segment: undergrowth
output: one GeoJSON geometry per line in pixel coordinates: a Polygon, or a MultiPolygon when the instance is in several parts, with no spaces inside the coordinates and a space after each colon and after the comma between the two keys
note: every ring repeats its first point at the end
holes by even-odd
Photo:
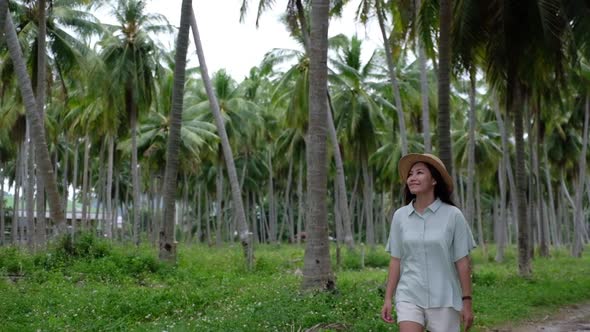
{"type": "MultiPolygon", "coordinates": [[[[172,266],[161,264],[157,259],[156,248],[149,246],[114,245],[106,240],[83,234],[73,239],[64,237],[42,252],[32,253],[12,247],[0,248],[0,319],[2,331],[36,330],[41,331],[104,331],[109,330],[134,331],[302,331],[314,327],[318,330],[333,331],[396,331],[395,327],[381,322],[379,312],[382,304],[389,257],[380,246],[365,251],[341,249],[340,265],[336,265],[336,249],[331,252],[337,288],[334,292],[301,292],[304,247],[295,245],[258,245],[255,249],[256,263],[253,271],[247,271],[240,244],[217,247],[179,245],[177,265],[172,266]]],[[[515,248],[508,248],[504,263],[496,263],[477,250],[473,256],[474,309],[476,317],[475,332],[510,321],[516,322],[531,315],[539,314],[563,305],[590,300],[589,258],[570,258],[565,250],[552,250],[552,258],[535,258],[533,265],[534,276],[529,280],[518,277],[516,270],[515,248]]]]}

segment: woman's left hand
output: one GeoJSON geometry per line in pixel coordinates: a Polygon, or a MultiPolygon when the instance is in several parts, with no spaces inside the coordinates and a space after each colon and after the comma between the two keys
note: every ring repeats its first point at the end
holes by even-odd
{"type": "Polygon", "coordinates": [[[467,301],[463,301],[463,308],[461,311],[461,320],[463,324],[464,329],[462,330],[466,332],[472,327],[474,318],[472,307],[472,301],[470,300],[465,300],[467,301]]]}

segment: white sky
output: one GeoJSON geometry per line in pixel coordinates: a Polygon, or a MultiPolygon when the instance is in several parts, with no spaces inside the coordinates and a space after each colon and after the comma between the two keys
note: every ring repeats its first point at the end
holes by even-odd
{"type": "MultiPolygon", "coordinates": [[[[279,21],[279,16],[285,11],[287,0],[276,0],[272,10],[265,12],[261,18],[258,30],[255,25],[258,0],[249,0],[248,13],[244,23],[239,22],[240,9],[242,0],[193,0],[193,6],[195,13],[207,64],[210,74],[224,67],[234,79],[241,81],[248,73],[251,67],[258,65],[263,58],[264,54],[274,48],[284,48],[295,49],[299,47],[290,37],[285,27],[279,21]]],[[[367,28],[360,24],[354,24],[354,13],[358,4],[354,1],[345,8],[343,19],[333,19],[330,23],[329,37],[343,32],[350,37],[356,33],[360,38],[366,38],[364,54],[364,59],[368,59],[374,48],[381,44],[380,33],[376,24],[372,24],[367,28]]],[[[182,0],[150,0],[146,11],[165,15],[173,26],[179,26],[180,9],[182,0]]],[[[198,63],[191,33],[190,38],[189,55],[190,65],[197,67],[198,63]]],[[[165,46],[172,48],[174,41],[170,39],[165,46]]]]}

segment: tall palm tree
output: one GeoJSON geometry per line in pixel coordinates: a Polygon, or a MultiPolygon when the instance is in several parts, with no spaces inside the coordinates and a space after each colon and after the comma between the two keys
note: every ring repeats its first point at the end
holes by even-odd
{"type": "Polygon", "coordinates": [[[110,76],[113,82],[109,94],[118,96],[125,106],[125,110],[128,117],[132,141],[131,171],[133,186],[133,235],[135,244],[139,244],[140,238],[140,188],[136,137],[137,131],[138,116],[149,108],[152,100],[154,85],[154,76],[158,69],[158,49],[149,34],[169,31],[170,27],[163,16],[158,14],[150,14],[145,12],[146,3],[141,0],[119,0],[112,12],[117,21],[117,25],[109,28],[110,32],[101,43],[103,47],[101,54],[105,63],[111,70],[110,76]]]}
{"type": "Polygon", "coordinates": [[[249,268],[252,268],[252,237],[246,220],[246,216],[243,203],[240,186],[235,166],[233,155],[221,111],[210,80],[195,16],[193,11],[190,20],[191,27],[199,61],[201,71],[201,75],[205,86],[220,139],[225,162],[230,182],[234,210],[237,223],[239,236],[249,268]]]}
{"type": "Polygon", "coordinates": [[[39,114],[32,88],[31,82],[27,73],[22,51],[18,41],[15,28],[10,14],[6,11],[0,15],[6,17],[4,29],[6,37],[6,41],[14,66],[18,83],[25,106],[27,118],[31,126],[32,139],[35,145],[36,159],[39,169],[47,190],[51,216],[55,223],[63,230],[65,227],[65,221],[63,208],[57,185],[57,180],[55,176],[48,149],[46,139],[44,135],[44,121],[39,114]]]}
{"type": "Polygon", "coordinates": [[[190,19],[192,12],[192,0],[183,0],[181,9],[180,22],[175,59],[174,80],[174,84],[172,96],[172,107],[169,118],[170,122],[168,141],[166,152],[166,168],[165,172],[163,193],[164,217],[160,234],[159,256],[161,260],[170,261],[176,261],[176,244],[174,240],[176,191],[179,157],[183,103],[185,80],[186,59],[188,47],[188,43],[190,24],[190,19]]]}
{"type": "MultiPolygon", "coordinates": [[[[523,111],[524,101],[531,93],[531,89],[544,73],[554,72],[561,78],[567,45],[568,23],[572,21],[561,9],[563,4],[561,0],[551,0],[547,1],[527,0],[515,2],[496,1],[482,2],[470,0],[461,2],[455,7],[457,20],[453,26],[455,30],[453,42],[459,58],[466,63],[474,62],[477,54],[482,54],[483,64],[487,71],[486,77],[497,91],[504,92],[506,109],[514,116],[514,122],[516,157],[516,178],[519,230],[519,251],[518,268],[521,276],[528,277],[532,274],[529,237],[529,228],[527,222],[527,208],[525,204],[526,178],[525,168],[523,111]]],[[[442,43],[443,31],[441,31],[441,47],[447,43],[442,43]]],[[[439,71],[446,65],[441,61],[439,71]]]]}
{"type": "Polygon", "coordinates": [[[328,229],[326,200],[327,194],[327,180],[326,127],[328,107],[327,96],[327,82],[328,72],[327,61],[329,14],[330,0],[312,0],[311,8],[310,63],[309,120],[308,134],[306,138],[307,148],[307,164],[308,202],[307,225],[308,235],[304,258],[303,280],[302,287],[306,289],[319,289],[330,290],[335,289],[335,281],[332,271],[329,250],[328,229]]]}

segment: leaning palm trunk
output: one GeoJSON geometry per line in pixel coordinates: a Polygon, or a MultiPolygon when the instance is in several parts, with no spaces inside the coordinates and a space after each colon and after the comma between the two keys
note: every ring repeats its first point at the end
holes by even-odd
{"type": "Polygon", "coordinates": [[[166,164],[163,188],[163,194],[164,216],[160,232],[159,253],[159,259],[169,262],[176,262],[176,243],[174,238],[175,218],[175,204],[178,169],[179,165],[180,135],[182,124],[182,118],[186,63],[188,45],[189,31],[190,27],[189,23],[192,10],[192,0],[183,0],[182,3],[180,19],[180,27],[177,42],[177,48],[175,56],[174,82],[172,96],[172,106],[169,117],[170,126],[166,152],[166,164]]]}
{"type": "Polygon", "coordinates": [[[402,155],[406,155],[408,151],[407,135],[400,91],[398,82],[396,76],[396,72],[391,49],[389,43],[389,39],[385,30],[383,13],[381,0],[377,0],[375,1],[380,30],[382,35],[384,48],[386,56],[389,77],[391,82],[395,100],[400,132],[402,155]]]}
{"type": "Polygon", "coordinates": [[[194,13],[192,11],[190,20],[194,41],[196,45],[202,77],[215,120],[223,151],[226,166],[230,182],[234,210],[237,223],[239,236],[247,259],[248,268],[252,268],[252,248],[251,233],[248,228],[237,174],[232,153],[231,148],[218,102],[212,87],[205,60],[203,49],[201,43],[196,20],[194,13]]]}
{"type": "Polygon", "coordinates": [[[57,187],[57,182],[49,154],[46,140],[43,128],[44,122],[37,112],[37,107],[30,80],[27,73],[22,52],[11,17],[6,10],[5,14],[0,12],[0,16],[6,16],[6,21],[4,27],[6,35],[6,41],[13,64],[26,111],[27,120],[31,125],[31,137],[35,146],[35,152],[38,170],[45,184],[49,203],[51,216],[53,220],[58,226],[61,234],[65,229],[65,222],[64,213],[57,187]]]}
{"type": "Polygon", "coordinates": [[[330,0],[312,0],[311,9],[310,61],[309,86],[309,125],[306,140],[308,199],[307,245],[305,250],[302,288],[307,289],[316,289],[331,290],[335,288],[335,280],[332,272],[329,249],[327,210],[326,198],[327,194],[327,180],[326,127],[328,106],[327,93],[327,59],[329,15],[330,0]]]}
{"type": "Polygon", "coordinates": [[[576,187],[575,207],[574,241],[572,249],[572,255],[575,257],[581,257],[583,251],[585,227],[584,223],[583,198],[586,175],[586,156],[588,141],[588,131],[590,112],[590,97],[586,96],[584,128],[583,131],[583,144],[580,156],[578,176],[578,183],[576,187]]]}

